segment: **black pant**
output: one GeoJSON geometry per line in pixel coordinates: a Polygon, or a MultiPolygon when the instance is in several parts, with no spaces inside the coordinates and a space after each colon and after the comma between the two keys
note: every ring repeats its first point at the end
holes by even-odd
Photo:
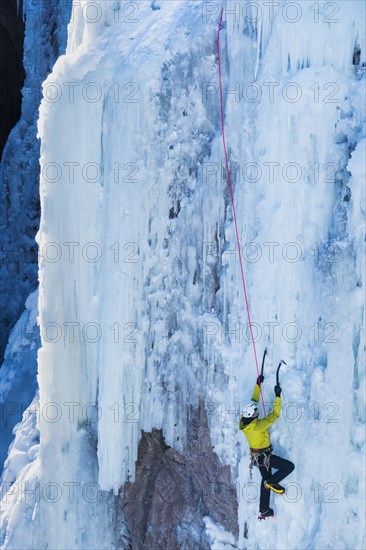
{"type": "Polygon", "coordinates": [[[260,495],[260,511],[263,512],[269,509],[270,495],[271,491],[264,487],[264,482],[266,481],[270,483],[278,483],[287,476],[294,470],[294,464],[290,461],[282,458],[278,456],[272,454],[270,457],[270,465],[268,471],[263,463],[265,458],[263,455],[259,461],[259,469],[262,476],[260,495]],[[272,475],[272,467],[278,470],[272,475]]]}

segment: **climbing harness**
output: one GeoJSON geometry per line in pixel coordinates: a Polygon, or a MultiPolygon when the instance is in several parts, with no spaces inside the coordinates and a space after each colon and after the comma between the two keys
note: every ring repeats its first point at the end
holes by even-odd
{"type": "Polygon", "coordinates": [[[270,467],[270,459],[273,449],[273,445],[268,446],[268,447],[260,449],[250,448],[250,462],[249,466],[250,474],[250,479],[252,479],[252,471],[254,466],[258,467],[263,466],[269,471],[270,467]]]}

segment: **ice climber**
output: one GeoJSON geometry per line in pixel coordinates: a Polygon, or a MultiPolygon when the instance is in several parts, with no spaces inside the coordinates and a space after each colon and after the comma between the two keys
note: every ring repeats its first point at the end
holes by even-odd
{"type": "Polygon", "coordinates": [[[245,435],[249,443],[251,459],[250,467],[252,472],[253,465],[257,466],[262,476],[260,495],[260,507],[258,519],[263,519],[274,515],[273,510],[269,507],[271,490],[276,493],[283,494],[286,490],[278,483],[294,470],[294,464],[290,461],[272,454],[273,447],[270,443],[268,428],[279,418],[281,409],[281,388],[279,384],[275,386],[275,400],[273,410],[263,419],[258,418],[259,413],[258,404],[260,397],[260,385],[264,379],[263,373],[257,379],[255,387],[252,396],[251,401],[245,404],[243,408],[239,424],[239,428],[245,435]],[[278,470],[272,475],[272,467],[278,470]]]}

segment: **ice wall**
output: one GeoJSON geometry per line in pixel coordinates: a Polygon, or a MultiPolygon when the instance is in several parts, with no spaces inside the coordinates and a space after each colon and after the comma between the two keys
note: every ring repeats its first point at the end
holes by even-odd
{"type": "MultiPolygon", "coordinates": [[[[266,50],[261,55],[255,88],[248,93],[263,92],[263,98],[250,106],[253,118],[246,116],[252,122],[250,146],[248,153],[241,133],[234,130],[242,108],[233,101],[228,101],[227,109],[230,127],[228,139],[232,146],[233,158],[241,168],[236,190],[238,203],[242,209],[243,241],[255,243],[246,253],[253,256],[246,269],[250,284],[252,320],[257,323],[262,345],[267,337],[273,344],[273,370],[282,355],[289,360],[290,368],[283,372],[283,418],[273,429],[272,441],[277,452],[294,461],[296,469],[290,478],[288,498],[274,503],[280,521],[267,529],[249,521],[248,533],[239,540],[239,547],[272,548],[274,539],[277,548],[307,547],[322,548],[330,545],[362,548],[365,531],[356,528],[364,511],[360,499],[365,487],[358,466],[365,440],[359,438],[365,422],[362,410],[364,376],[360,371],[364,350],[364,310],[361,298],[365,281],[365,269],[356,258],[364,256],[358,230],[365,221],[364,201],[359,195],[362,177],[357,168],[359,155],[364,157],[364,69],[354,65],[354,46],[365,42],[357,23],[363,18],[360,5],[339,3],[338,23],[319,28],[319,24],[305,16],[296,24],[286,23],[279,11],[266,50]],[[355,203],[358,222],[351,222],[355,203]],[[243,173],[249,162],[257,163],[249,171],[243,173]],[[273,97],[268,94],[272,85],[273,97]]],[[[257,505],[247,507],[253,494],[247,489],[246,456],[244,460],[240,488],[239,517],[243,519],[250,509],[255,517],[257,505]]],[[[230,69],[230,89],[246,77],[245,69],[238,59],[230,69]]],[[[274,377],[272,369],[272,380],[265,388],[265,401],[271,401],[274,377]]],[[[245,384],[247,375],[243,372],[240,377],[245,384]]],[[[235,42],[235,31],[228,40],[235,42]]]]}
{"type": "Polygon", "coordinates": [[[26,302],[26,309],[13,329],[5,353],[5,359],[0,372],[0,396],[1,418],[1,435],[0,460],[2,466],[8,452],[8,448],[13,438],[12,433],[14,427],[21,419],[24,411],[32,401],[37,388],[37,350],[40,345],[39,327],[37,326],[38,304],[38,291],[34,291],[28,298],[26,302]]]}
{"type": "MultiPolygon", "coordinates": [[[[256,374],[248,336],[230,203],[222,161],[217,78],[216,37],[219,6],[214,3],[185,2],[138,2],[131,9],[126,3],[106,2],[91,9],[84,0],[74,7],[66,55],[60,57],[43,88],[55,87],[53,101],[43,101],[40,112],[41,162],[40,293],[39,302],[42,345],[39,355],[41,484],[54,483],[63,490],[55,503],[40,501],[38,538],[34,546],[58,548],[113,547],[120,534],[115,522],[118,490],[126,480],[134,481],[140,430],[161,429],[167,445],[190,457],[186,443],[190,408],[206,402],[214,449],[224,464],[230,465],[239,503],[239,548],[363,548],[364,482],[361,466],[364,438],[362,350],[364,343],[362,292],[365,284],[362,250],[365,216],[363,187],[365,131],[364,84],[365,39],[362,29],[364,8],[361,2],[338,2],[336,17],[322,3],[317,14],[306,1],[301,4],[301,18],[282,2],[265,15],[268,3],[259,3],[263,16],[255,16],[253,3],[241,2],[239,14],[225,13],[223,43],[227,137],[235,183],[235,196],[252,317],[256,329],[258,350],[271,346],[264,390],[267,408],[273,399],[274,372],[278,359],[283,356],[290,366],[282,372],[284,414],[271,433],[276,452],[296,462],[287,497],[275,502],[277,522],[258,525],[255,485],[248,486],[248,451],[243,436],[237,432],[239,405],[250,397],[256,374]],[[87,483],[98,484],[101,500],[91,504],[81,492],[87,483]],[[75,484],[78,498],[72,502],[64,483],[75,484]]],[[[201,527],[207,534],[207,545],[232,544],[232,536],[206,516],[201,527]]]]}
{"type": "MultiPolygon", "coordinates": [[[[50,402],[75,403],[75,419],[71,423],[63,406],[61,420],[54,424],[41,420],[42,445],[41,461],[52,460],[55,467],[45,475],[61,484],[64,479],[77,480],[69,450],[81,428],[91,434],[98,457],[98,482],[103,490],[118,488],[126,479],[133,479],[140,429],[163,428],[167,443],[181,449],[185,439],[187,407],[191,404],[197,407],[199,395],[204,399],[207,375],[202,370],[202,351],[197,329],[202,329],[201,316],[214,297],[203,297],[202,280],[205,271],[199,266],[203,239],[212,240],[217,223],[216,216],[202,232],[202,211],[213,207],[222,209],[223,199],[215,205],[214,196],[198,185],[197,176],[214,134],[214,124],[201,99],[200,81],[215,71],[214,37],[207,43],[201,38],[190,47],[191,30],[186,30],[185,3],[166,4],[166,10],[153,10],[146,2],[140,5],[138,27],[129,26],[129,36],[121,32],[121,24],[111,22],[113,12],[106,11],[109,21],[100,23],[98,33],[91,24],[82,30],[76,21],[70,28],[70,54],[59,59],[51,78],[56,83],[75,81],[81,84],[72,103],[64,92],[53,105],[43,103],[39,126],[42,143],[41,165],[56,163],[62,170],[61,178],[53,182],[41,180],[43,215],[38,239],[40,250],[61,251],[58,261],[48,261],[44,252],[40,268],[40,323],[51,331],[39,354],[41,408],[50,402]],[[103,101],[86,101],[81,90],[94,80],[104,91],[103,101]],[[70,182],[67,166],[77,161],[79,172],[70,182]],[[71,260],[64,248],[75,242],[75,257],[71,260]],[[95,412],[87,403],[99,405],[99,423],[92,421],[95,412]],[[75,323],[74,343],[70,342],[69,323],[75,323]],[[95,262],[92,243],[96,243],[101,257],[95,262]],[[48,285],[49,269],[55,284],[48,285]],[[179,236],[182,230],[186,233],[184,242],[179,236]],[[195,104],[199,107],[200,117],[195,114],[195,104]],[[141,50],[135,46],[143,37],[141,50]],[[91,163],[98,163],[96,175],[91,163]],[[137,65],[143,78],[136,76],[137,65]],[[63,215],[54,223],[61,208],[63,215]],[[135,137],[128,138],[132,127],[135,137]]],[[[54,510],[44,507],[44,515],[57,513],[61,522],[66,504],[60,502],[54,510]]],[[[191,5],[198,29],[201,6],[191,5]]],[[[64,544],[75,544],[69,538],[64,544]]]]}
{"type": "Polygon", "coordinates": [[[14,439],[10,447],[9,452],[0,481],[2,501],[0,516],[1,521],[0,542],[2,548],[20,548],[31,547],[34,543],[38,526],[37,517],[37,504],[40,484],[39,479],[39,444],[40,438],[38,422],[39,418],[39,398],[38,391],[28,408],[24,411],[21,421],[14,428],[14,439]]]}
{"type": "MultiPolygon", "coordinates": [[[[0,321],[1,325],[0,346],[1,362],[10,332],[23,312],[27,297],[37,289],[37,249],[35,241],[35,235],[39,227],[40,212],[39,187],[39,164],[40,144],[36,137],[38,112],[41,96],[41,83],[50,72],[57,57],[65,51],[68,23],[71,11],[71,0],[26,0],[17,3],[19,12],[22,8],[25,28],[23,59],[25,78],[22,94],[21,117],[9,134],[1,159],[0,171],[1,181],[1,215],[0,226],[2,237],[1,260],[1,306],[0,321]]],[[[5,9],[1,17],[9,16],[5,9]]],[[[4,57],[7,50],[4,42],[4,57]]],[[[7,64],[11,63],[8,55],[7,64]]]]}
{"type": "MultiPolygon", "coordinates": [[[[104,10],[98,23],[86,22],[80,5],[70,29],[68,55],[60,59],[52,76],[64,93],[54,105],[43,103],[41,114],[42,164],[57,163],[61,170],[54,181],[41,180],[43,217],[39,238],[40,249],[55,241],[59,261],[41,261],[41,324],[62,328],[58,342],[44,342],[39,356],[41,400],[77,403],[74,423],[65,414],[58,424],[43,423],[44,463],[52,456],[60,482],[76,473],[68,449],[82,426],[91,432],[98,457],[98,481],[104,490],[133,478],[140,429],[162,428],[168,445],[183,449],[188,404],[197,406],[199,397],[230,407],[243,400],[253,379],[253,361],[246,340],[228,335],[228,327],[246,324],[241,295],[238,265],[227,253],[236,247],[224,178],[207,176],[207,161],[222,164],[216,97],[202,101],[202,83],[216,81],[215,20],[202,24],[202,6],[196,3],[162,4],[159,11],[142,2],[126,34],[121,32],[121,14],[104,10]],[[73,102],[62,83],[69,80],[78,82],[73,102]],[[98,423],[89,420],[95,411],[85,405],[97,402],[101,414],[98,423]],[[217,243],[217,253],[206,262],[207,243],[217,243]],[[218,327],[222,338],[205,338],[211,326],[218,327]],[[80,163],[73,182],[68,169],[72,162],[80,163]],[[75,323],[74,342],[70,336],[70,323],[75,323]]],[[[236,183],[236,199],[244,243],[273,243],[275,261],[248,262],[247,271],[253,319],[264,332],[266,325],[280,330],[273,334],[273,362],[283,354],[291,364],[285,380],[284,402],[294,402],[303,415],[298,423],[285,422],[274,433],[277,449],[296,462],[296,478],[302,498],[295,508],[279,502],[280,513],[292,514],[295,540],[290,543],[307,546],[330,536],[322,524],[346,509],[347,521],[357,521],[357,496],[326,508],[320,498],[311,507],[310,528],[297,524],[314,497],[309,486],[334,487],[346,492],[348,455],[354,444],[347,436],[351,423],[358,423],[357,394],[351,371],[343,367],[359,360],[357,341],[363,315],[358,306],[362,272],[349,269],[349,259],[358,253],[351,244],[347,229],[347,165],[350,151],[364,129],[357,101],[362,89],[361,75],[352,64],[356,44],[364,51],[364,39],[360,34],[361,8],[356,2],[351,10],[342,5],[340,24],[324,22],[328,13],[319,13],[319,23],[309,9],[297,23],[288,22],[279,8],[270,31],[243,18],[227,20],[227,81],[230,91],[254,78],[263,91],[267,82],[275,82],[274,97],[257,102],[237,101],[234,94],[227,94],[227,132],[233,159],[246,171],[248,162],[281,168],[276,175],[253,182],[250,174],[236,183]],[[330,446],[336,441],[341,450],[334,472],[325,466],[330,446]],[[331,402],[339,413],[339,423],[324,423],[331,402]],[[321,429],[311,419],[310,402],[321,409],[321,429]],[[311,442],[305,449],[292,441],[302,442],[304,430],[311,442]],[[343,304],[346,297],[350,309],[338,311],[336,300],[343,304]],[[318,461],[313,462],[312,436],[316,443],[318,461]],[[294,101],[292,94],[300,91],[301,99],[294,101]],[[299,325],[302,338],[293,335],[299,325]]],[[[232,414],[212,419],[212,440],[222,459],[237,468],[236,425],[232,414]]],[[[250,525],[248,544],[270,544],[250,525]]],[[[278,530],[278,546],[288,546],[288,527],[278,530]]],[[[240,497],[240,526],[252,507],[240,497]]],[[[352,536],[345,530],[331,536],[338,540],[352,536]]],[[[243,487],[246,472],[240,467],[239,485],[243,487]]]]}

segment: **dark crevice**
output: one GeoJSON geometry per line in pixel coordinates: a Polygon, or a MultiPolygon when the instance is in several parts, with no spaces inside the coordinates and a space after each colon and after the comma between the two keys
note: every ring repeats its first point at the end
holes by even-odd
{"type": "Polygon", "coordinates": [[[17,0],[5,0],[0,3],[0,110],[1,114],[0,121],[0,158],[1,158],[7,139],[12,129],[20,118],[22,98],[21,91],[24,83],[25,75],[23,60],[24,33],[25,27],[22,16],[23,6],[23,0],[19,0],[19,8],[17,5],[17,0]]]}
{"type": "Polygon", "coordinates": [[[355,45],[354,50],[352,63],[354,64],[352,65],[360,65],[361,53],[361,49],[359,45],[355,45]]]}

